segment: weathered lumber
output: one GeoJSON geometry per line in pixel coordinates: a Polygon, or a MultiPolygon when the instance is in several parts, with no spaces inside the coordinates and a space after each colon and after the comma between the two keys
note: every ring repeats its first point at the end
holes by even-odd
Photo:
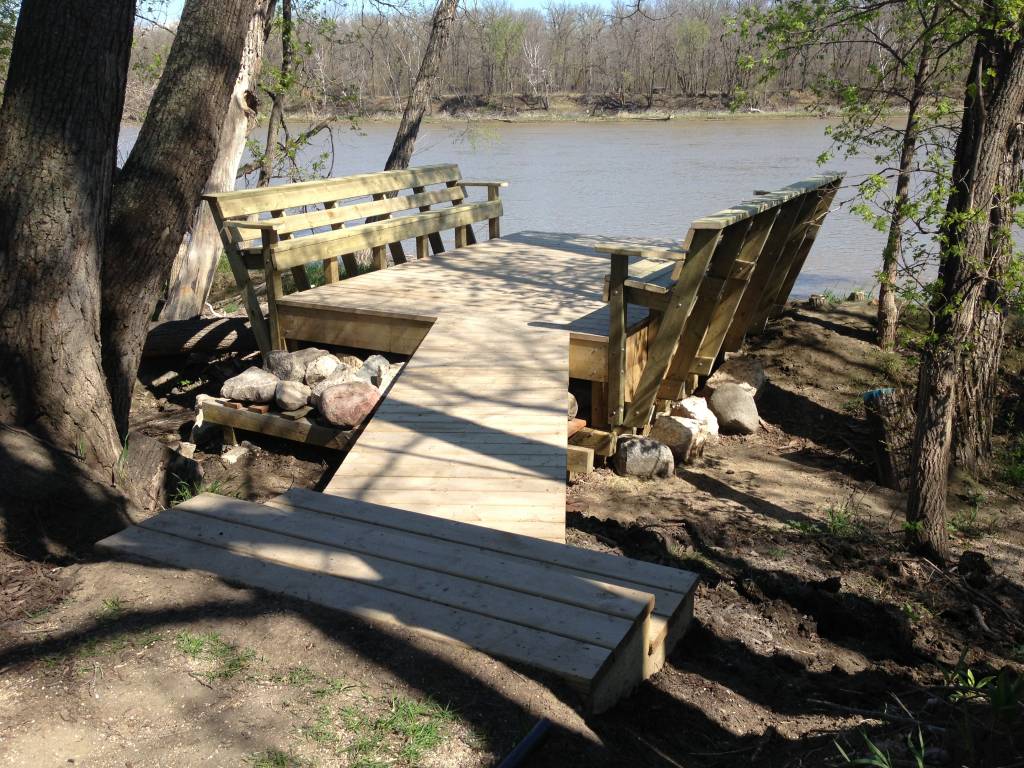
{"type": "Polygon", "coordinates": [[[348,447],[353,432],[315,423],[307,416],[296,418],[272,412],[261,413],[246,409],[235,408],[218,398],[202,397],[196,401],[203,422],[213,423],[232,429],[239,429],[317,446],[340,450],[348,447]]]}
{"type": "Polygon", "coordinates": [[[246,318],[227,317],[223,318],[198,318],[158,322],[151,325],[143,350],[143,357],[155,357],[185,355],[193,352],[210,354],[231,352],[236,353],[251,352],[257,348],[256,340],[246,318]]]}

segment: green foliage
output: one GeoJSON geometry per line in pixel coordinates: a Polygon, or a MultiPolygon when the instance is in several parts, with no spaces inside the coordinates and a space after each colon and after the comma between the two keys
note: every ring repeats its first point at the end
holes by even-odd
{"type": "Polygon", "coordinates": [[[391,699],[386,713],[372,719],[356,708],[347,706],[341,713],[345,726],[354,738],[347,751],[352,767],[368,768],[378,765],[417,765],[425,754],[439,745],[443,740],[454,715],[449,709],[431,702],[396,697],[391,699]]]}
{"type": "Polygon", "coordinates": [[[255,658],[255,652],[251,649],[238,647],[226,641],[215,632],[196,634],[183,631],[175,639],[175,644],[179,651],[195,660],[205,660],[213,665],[203,676],[210,681],[231,679],[250,667],[255,658]]]}
{"type": "Polygon", "coordinates": [[[197,484],[191,483],[184,481],[179,481],[174,494],[170,500],[172,507],[183,503],[202,493],[210,493],[237,498],[240,498],[240,493],[236,491],[232,493],[228,493],[223,483],[219,480],[215,480],[208,483],[204,481],[197,484]]]}
{"type": "Polygon", "coordinates": [[[1024,487],[1024,439],[1018,437],[1000,456],[1001,478],[1008,483],[1020,487],[1024,487]]]}
{"type": "Polygon", "coordinates": [[[309,763],[290,752],[274,749],[269,749],[249,756],[246,762],[252,768],[302,768],[309,763]]]}

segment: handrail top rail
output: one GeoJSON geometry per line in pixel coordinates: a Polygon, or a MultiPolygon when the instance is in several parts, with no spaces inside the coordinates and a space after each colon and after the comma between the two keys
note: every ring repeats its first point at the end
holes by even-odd
{"type": "Polygon", "coordinates": [[[778,190],[761,193],[732,207],[693,221],[690,226],[691,230],[719,230],[740,222],[772,208],[779,206],[795,198],[839,181],[845,176],[845,172],[826,172],[791,184],[778,190]]]}

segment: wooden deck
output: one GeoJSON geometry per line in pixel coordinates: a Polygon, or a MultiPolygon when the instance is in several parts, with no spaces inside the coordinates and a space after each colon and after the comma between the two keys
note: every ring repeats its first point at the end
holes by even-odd
{"type": "Polygon", "coordinates": [[[684,571],[375,505],[295,489],[264,506],[206,493],[102,541],[99,547],[116,555],[209,572],[223,579],[313,602],[375,623],[474,648],[558,676],[580,691],[593,711],[605,710],[657,670],[690,621],[696,577],[684,571]]]}
{"type": "MultiPolygon", "coordinates": [[[[414,354],[324,491],[328,494],[561,542],[565,536],[566,404],[569,377],[573,374],[573,345],[586,378],[595,376],[591,368],[607,369],[600,347],[607,344],[607,307],[601,296],[609,259],[596,254],[513,241],[493,240],[284,297],[277,305],[285,337],[414,354]]],[[[632,317],[637,334],[647,315],[644,309],[632,317]]],[[[652,262],[647,271],[664,270],[664,265],[652,262]]]]}

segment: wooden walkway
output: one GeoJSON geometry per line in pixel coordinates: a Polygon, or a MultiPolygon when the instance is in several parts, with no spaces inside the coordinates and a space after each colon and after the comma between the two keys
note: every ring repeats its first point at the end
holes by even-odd
{"type": "MultiPolygon", "coordinates": [[[[607,257],[597,254],[511,241],[493,240],[284,297],[277,306],[286,337],[414,354],[324,491],[328,494],[561,542],[565,537],[566,407],[573,341],[607,343],[607,307],[601,295],[608,268],[607,257]]],[[[642,274],[664,270],[664,263],[635,261],[634,270],[642,274]]],[[[641,324],[647,312],[637,307],[632,321],[641,324]]]]}
{"type": "Polygon", "coordinates": [[[445,642],[468,646],[555,675],[580,691],[593,711],[603,711],[660,668],[691,619],[696,577],[689,572],[376,505],[295,489],[263,505],[211,494],[201,495],[102,541],[100,548],[119,556],[209,572],[226,580],[316,603],[400,631],[411,630],[445,642]]]}

